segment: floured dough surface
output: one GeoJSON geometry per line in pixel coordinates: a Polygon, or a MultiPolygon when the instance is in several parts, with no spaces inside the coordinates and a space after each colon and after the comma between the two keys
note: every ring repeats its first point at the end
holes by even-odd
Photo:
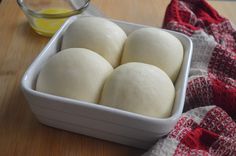
{"type": "Polygon", "coordinates": [[[176,37],[169,33],[159,29],[155,28],[144,28],[137,30],[130,34],[127,39],[124,48],[124,50],[122,58],[122,64],[129,62],[141,62],[154,65],[160,68],[166,72],[173,82],[175,81],[180,69],[182,63],[183,57],[183,47],[181,43],[176,37]]]}
{"type": "Polygon", "coordinates": [[[153,117],[165,118],[171,115],[172,108],[174,101],[175,93],[175,89],[172,82],[165,72],[155,66],[147,64],[134,62],[130,63],[124,64],[115,69],[106,81],[103,89],[100,104],[136,113],[153,117]]]}
{"type": "Polygon", "coordinates": [[[113,70],[112,66],[102,57],[96,53],[90,50],[81,48],[72,48],[63,50],[51,57],[45,65],[40,72],[38,77],[36,86],[36,90],[47,93],[55,95],[89,102],[98,103],[100,96],[101,90],[106,78],[110,75],[113,70]]]}
{"type": "Polygon", "coordinates": [[[98,17],[81,17],[76,20],[76,21],[72,23],[64,34],[62,44],[62,49],[71,48],[86,48],[98,53],[99,54],[105,58],[108,62],[110,62],[113,67],[117,67],[120,63],[120,61],[122,53],[124,43],[127,37],[124,31],[116,24],[106,19],[98,17]]]}

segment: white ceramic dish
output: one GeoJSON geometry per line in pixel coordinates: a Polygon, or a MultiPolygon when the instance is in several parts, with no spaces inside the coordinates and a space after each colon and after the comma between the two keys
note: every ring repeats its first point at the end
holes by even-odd
{"type": "MultiPolygon", "coordinates": [[[[116,109],[100,105],[90,103],[42,93],[34,90],[38,73],[49,57],[50,57],[60,50],[61,43],[63,34],[70,24],[77,18],[84,18],[81,16],[76,17],[71,17],[53,37],[39,55],[29,67],[22,79],[22,89],[32,111],[40,122],[46,125],[78,133],[127,145],[142,148],[148,148],[160,137],[166,135],[174,126],[181,114],[183,109],[188,76],[192,52],[192,42],[188,37],[180,33],[168,31],[179,39],[184,46],[184,60],[178,77],[175,84],[176,92],[176,96],[171,117],[163,119],[149,117],[116,109]]],[[[112,20],[116,23],[128,34],[137,29],[148,26],[134,24],[120,21],[112,20]]]]}

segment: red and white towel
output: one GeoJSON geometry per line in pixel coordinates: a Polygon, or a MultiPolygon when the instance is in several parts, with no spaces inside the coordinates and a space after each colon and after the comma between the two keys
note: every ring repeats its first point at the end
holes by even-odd
{"type": "Polygon", "coordinates": [[[223,155],[228,156],[236,156],[236,123],[232,120],[236,118],[236,27],[227,19],[220,16],[217,11],[213,8],[204,0],[172,0],[167,8],[163,26],[164,28],[180,32],[190,36],[193,42],[193,54],[186,97],[185,107],[184,109],[185,113],[181,117],[173,130],[165,137],[159,140],[144,156],[175,155],[206,155],[219,156],[223,155]]]}

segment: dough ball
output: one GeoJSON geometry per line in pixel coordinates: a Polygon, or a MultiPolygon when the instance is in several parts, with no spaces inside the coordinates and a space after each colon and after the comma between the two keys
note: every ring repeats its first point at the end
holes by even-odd
{"type": "Polygon", "coordinates": [[[59,96],[90,102],[94,103],[98,103],[100,96],[101,90],[105,81],[108,76],[113,70],[112,66],[102,57],[96,53],[91,51],[87,49],[79,48],[70,48],[72,49],[67,49],[60,52],[50,58],[46,64],[42,69],[39,74],[36,86],[36,90],[47,93],[59,96]]]}
{"type": "Polygon", "coordinates": [[[100,104],[140,114],[153,117],[165,118],[171,116],[172,106],[174,101],[175,95],[175,89],[172,82],[166,73],[157,67],[149,64],[139,63],[134,62],[122,65],[115,69],[113,72],[105,82],[101,97],[100,104]]]}
{"type": "Polygon", "coordinates": [[[175,81],[177,77],[182,63],[183,57],[183,47],[181,43],[176,37],[169,33],[159,29],[153,28],[142,28],[130,34],[127,39],[124,48],[124,50],[122,58],[122,65],[123,63],[132,62],[141,62],[151,64],[156,66],[160,68],[166,72],[173,82],[175,81]]]}
{"type": "Polygon", "coordinates": [[[62,48],[62,49],[71,48],[86,48],[98,53],[99,54],[105,58],[108,62],[110,62],[113,67],[119,66],[122,53],[124,43],[127,37],[125,33],[119,26],[112,22],[106,19],[97,17],[81,17],[69,26],[63,37],[62,48]]]}

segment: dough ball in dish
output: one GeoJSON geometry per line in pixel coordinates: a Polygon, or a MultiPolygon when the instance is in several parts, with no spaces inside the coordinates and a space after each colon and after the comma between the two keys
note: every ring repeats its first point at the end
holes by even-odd
{"type": "Polygon", "coordinates": [[[140,114],[153,117],[165,118],[171,116],[172,106],[174,101],[175,95],[175,89],[172,82],[165,72],[155,66],[149,64],[139,63],[133,62],[122,65],[115,69],[113,72],[105,82],[101,97],[100,104],[140,114]]]}
{"type": "Polygon", "coordinates": [[[99,54],[105,58],[108,62],[110,62],[113,67],[119,66],[122,53],[124,43],[127,37],[124,31],[116,24],[106,19],[97,17],[80,17],[82,18],[78,18],[75,22],[71,24],[63,36],[62,49],[71,48],[86,48],[98,53],[99,54]]]}
{"type": "Polygon", "coordinates": [[[96,53],[91,51],[87,49],[79,48],[71,48],[62,51],[51,57],[46,64],[42,69],[39,74],[36,86],[36,90],[47,93],[59,96],[90,102],[94,103],[98,103],[99,97],[100,99],[101,90],[104,84],[105,80],[108,76],[113,70],[112,66],[102,57],[96,53]]]}
{"type": "Polygon", "coordinates": [[[173,82],[175,81],[177,77],[182,63],[183,57],[183,47],[181,43],[176,37],[169,33],[159,29],[153,28],[142,28],[130,34],[127,39],[124,48],[124,50],[122,58],[122,65],[123,63],[132,62],[141,62],[154,65],[160,68],[166,72],[173,82]]]}

